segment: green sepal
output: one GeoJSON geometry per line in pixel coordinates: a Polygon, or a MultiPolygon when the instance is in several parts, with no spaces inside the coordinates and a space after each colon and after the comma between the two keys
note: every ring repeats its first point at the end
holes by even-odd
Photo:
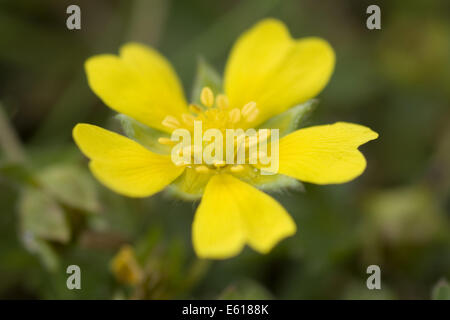
{"type": "Polygon", "coordinates": [[[214,173],[205,173],[201,174],[197,173],[194,169],[190,168],[186,168],[182,175],[175,180],[168,188],[168,193],[171,195],[186,201],[194,201],[200,199],[202,196],[209,180],[214,173]]]}
{"type": "Polygon", "coordinates": [[[30,253],[36,254],[43,265],[47,270],[51,272],[55,272],[59,269],[61,264],[60,259],[56,251],[50,242],[36,237],[34,235],[27,233],[22,233],[22,238],[21,239],[24,246],[30,253]]]}
{"type": "Polygon", "coordinates": [[[247,183],[261,190],[269,192],[278,192],[287,189],[304,190],[302,183],[294,178],[289,177],[281,174],[266,175],[262,175],[260,170],[251,167],[247,167],[247,169],[240,173],[233,174],[238,178],[247,183]]]}
{"type": "Polygon", "coordinates": [[[289,109],[286,111],[271,118],[259,126],[259,128],[274,129],[279,129],[279,136],[280,138],[298,129],[300,125],[306,121],[316,107],[318,103],[318,99],[311,99],[302,104],[301,104],[289,109]]]}
{"type": "Polygon", "coordinates": [[[304,191],[304,187],[302,183],[296,179],[291,177],[280,174],[276,174],[274,175],[259,175],[255,177],[251,178],[247,180],[245,178],[241,179],[261,190],[269,192],[280,192],[284,190],[289,189],[304,191]]]}
{"type": "Polygon", "coordinates": [[[197,70],[192,90],[191,99],[192,103],[200,104],[200,94],[203,87],[209,87],[213,92],[216,95],[223,91],[222,86],[222,80],[220,74],[208,63],[203,58],[199,58],[198,61],[197,70]]]}
{"type": "MultiPolygon", "coordinates": [[[[205,174],[198,174],[192,168],[187,168],[183,174],[169,186],[168,193],[173,196],[188,201],[194,201],[200,199],[202,196],[209,180],[215,173],[205,174]]],[[[247,183],[263,191],[270,192],[280,192],[288,189],[304,191],[304,187],[302,183],[294,178],[289,177],[281,174],[269,175],[262,175],[258,172],[251,173],[247,172],[240,174],[234,174],[234,176],[247,183]]]]}
{"type": "Polygon", "coordinates": [[[169,138],[170,137],[168,133],[149,127],[123,114],[118,114],[116,117],[120,122],[122,128],[125,134],[129,137],[148,149],[154,152],[162,154],[170,154],[171,150],[171,146],[165,145],[158,142],[158,138],[163,137],[169,138]]]}

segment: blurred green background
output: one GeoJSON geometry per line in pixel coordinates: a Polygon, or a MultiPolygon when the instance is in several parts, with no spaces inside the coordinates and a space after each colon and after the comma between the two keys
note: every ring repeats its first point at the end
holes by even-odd
{"type": "Polygon", "coordinates": [[[145,0],[125,1],[45,1],[1,0],[0,8],[0,299],[120,299],[203,298],[348,299],[427,299],[448,294],[446,279],[450,281],[450,56],[450,4],[447,0],[413,1],[315,1],[311,0],[187,1],[145,0]],[[117,53],[119,46],[128,41],[139,41],[155,47],[173,62],[189,96],[195,74],[198,57],[202,56],[221,72],[232,44],[242,31],[263,17],[277,17],[286,23],[294,37],[317,36],[327,39],[336,50],[337,62],[335,72],[329,84],[320,95],[320,104],[307,125],[347,121],[366,125],[380,133],[380,138],[361,147],[368,161],[367,171],[353,182],[334,186],[318,186],[306,184],[304,192],[290,190],[274,195],[290,211],[298,226],[298,234],[283,241],[268,255],[261,255],[247,248],[237,257],[223,261],[201,261],[195,257],[191,243],[191,224],[196,204],[174,199],[163,193],[147,199],[129,199],[113,193],[94,180],[87,169],[87,162],[72,142],[71,131],[76,122],[87,122],[119,131],[120,127],[112,112],[88,88],[83,68],[84,59],[98,53],[117,53]],[[371,4],[380,4],[383,29],[370,31],[366,27],[366,7],[371,4]],[[66,7],[77,3],[81,8],[82,30],[69,31],[66,27],[66,7]],[[381,267],[382,290],[368,290],[366,268],[373,263],[381,267]],[[66,268],[73,263],[81,267],[81,290],[68,290],[66,268]]]}

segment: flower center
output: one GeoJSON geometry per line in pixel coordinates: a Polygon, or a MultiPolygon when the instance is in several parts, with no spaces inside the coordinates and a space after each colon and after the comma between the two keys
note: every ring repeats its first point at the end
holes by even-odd
{"type": "MultiPolygon", "coordinates": [[[[200,97],[201,104],[190,104],[189,109],[190,113],[184,113],[180,117],[166,116],[162,124],[173,132],[181,129],[194,137],[194,142],[189,138],[189,144],[178,148],[175,152],[184,160],[178,160],[175,164],[179,166],[186,166],[194,169],[200,173],[208,173],[212,170],[221,171],[225,170],[234,173],[244,171],[246,165],[256,163],[257,147],[261,142],[266,142],[270,135],[270,130],[261,130],[257,132],[253,129],[243,130],[258,116],[259,112],[255,102],[250,102],[240,108],[230,108],[228,99],[226,95],[220,94],[215,97],[210,87],[204,87],[201,92],[200,97]],[[222,140],[215,148],[211,153],[214,159],[210,161],[206,160],[202,150],[215,143],[217,139],[222,140]],[[214,138],[206,139],[209,135],[214,129],[214,138]],[[200,134],[201,138],[200,143],[196,139],[200,134]],[[233,136],[229,137],[231,131],[233,136]],[[221,150],[217,150],[219,145],[221,150]]],[[[174,146],[177,142],[170,138],[160,137],[159,143],[174,146]]]]}

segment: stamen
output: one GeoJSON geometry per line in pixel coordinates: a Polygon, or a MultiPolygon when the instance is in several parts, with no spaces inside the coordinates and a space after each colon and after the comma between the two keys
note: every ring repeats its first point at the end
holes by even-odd
{"type": "Polygon", "coordinates": [[[229,117],[232,123],[238,123],[240,121],[241,117],[241,111],[237,108],[233,108],[229,113],[229,117]]]}
{"type": "Polygon", "coordinates": [[[163,125],[167,127],[172,129],[176,129],[179,128],[180,124],[180,122],[174,117],[169,115],[167,116],[166,116],[162,122],[162,126],[163,125]]]}
{"type": "Polygon", "coordinates": [[[237,165],[235,165],[230,168],[230,171],[234,173],[242,172],[244,170],[244,166],[239,164],[237,165]]]}
{"type": "Polygon", "coordinates": [[[204,87],[201,92],[200,99],[200,100],[204,106],[208,107],[212,107],[214,103],[214,95],[212,91],[209,87],[204,87]]]}
{"type": "Polygon", "coordinates": [[[229,101],[226,95],[223,94],[219,94],[216,99],[217,106],[218,108],[224,110],[222,109],[227,109],[229,106],[229,101]]]}
{"type": "Polygon", "coordinates": [[[190,104],[189,107],[189,109],[192,113],[199,114],[202,112],[202,109],[198,106],[194,104],[190,104]]]}
{"type": "Polygon", "coordinates": [[[194,122],[196,119],[196,117],[190,114],[185,114],[187,113],[183,114],[182,115],[182,119],[185,124],[189,126],[192,126],[193,128],[194,122]]]}
{"type": "Polygon", "coordinates": [[[252,101],[252,102],[247,103],[242,109],[242,114],[244,118],[245,118],[247,122],[252,122],[258,116],[259,112],[258,108],[256,107],[256,103],[252,101]]]}
{"type": "Polygon", "coordinates": [[[255,120],[259,113],[259,111],[257,108],[255,111],[247,116],[246,119],[247,122],[251,122],[255,120]]]}
{"type": "Polygon", "coordinates": [[[196,172],[201,173],[207,173],[211,170],[207,167],[208,166],[202,165],[195,167],[196,172]]]}
{"type": "Polygon", "coordinates": [[[158,142],[163,145],[173,145],[177,142],[171,140],[170,138],[164,137],[160,137],[159,139],[158,137],[158,142]]]}
{"type": "MultiPolygon", "coordinates": [[[[248,122],[254,121],[259,113],[256,103],[252,101],[248,103],[241,108],[230,108],[228,97],[224,94],[220,94],[215,97],[213,91],[208,87],[204,87],[201,92],[200,97],[201,104],[193,104],[189,105],[189,114],[188,112],[176,117],[171,115],[166,116],[162,122],[164,126],[174,130],[184,126],[189,130],[194,127],[194,122],[199,120],[208,122],[206,127],[220,127],[221,131],[225,127],[235,128],[244,120],[248,122]]],[[[210,173],[216,171],[225,170],[228,172],[237,173],[246,170],[245,166],[241,164],[237,164],[228,166],[224,160],[216,160],[210,165],[205,163],[202,158],[202,147],[192,144],[178,150],[178,155],[184,159],[175,163],[177,167],[187,166],[194,169],[197,173],[210,173]]],[[[252,163],[257,161],[258,153],[252,147],[268,139],[271,135],[270,130],[248,137],[245,133],[235,137],[235,160],[244,148],[248,148],[249,154],[245,157],[252,163]]],[[[159,137],[158,142],[163,145],[175,145],[176,142],[167,137],[159,137]]]]}
{"type": "Polygon", "coordinates": [[[246,116],[250,113],[256,108],[256,103],[253,101],[252,101],[248,103],[242,107],[242,113],[245,117],[246,116]]]}

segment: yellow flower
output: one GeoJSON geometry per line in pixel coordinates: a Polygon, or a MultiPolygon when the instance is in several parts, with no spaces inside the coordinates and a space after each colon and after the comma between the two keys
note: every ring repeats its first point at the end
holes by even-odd
{"type": "MultiPolygon", "coordinates": [[[[153,151],[126,137],[89,124],[78,124],[72,133],[78,146],[90,160],[90,169],[97,179],[116,192],[132,197],[148,197],[170,185],[182,193],[202,196],[192,227],[194,249],[199,257],[222,259],[237,255],[246,244],[262,253],[267,253],[282,239],[296,233],[296,225],[284,208],[267,194],[251,185],[259,187],[292,178],[318,184],[344,183],[360,175],[366,167],[365,157],[357,150],[360,145],[377,138],[377,134],[368,128],[357,124],[340,122],[335,124],[318,126],[297,130],[279,139],[279,171],[275,176],[262,176],[257,165],[243,164],[233,166],[222,163],[189,165],[171,162],[170,153],[163,154],[153,151]]],[[[335,59],[334,53],[327,41],[317,38],[292,39],[284,23],[273,19],[267,19],[258,23],[240,37],[233,48],[225,69],[223,94],[217,96],[208,88],[203,88],[200,99],[203,105],[188,105],[178,78],[168,61],[153,49],[137,44],[128,44],[122,47],[119,55],[100,55],[90,58],[85,64],[90,87],[107,105],[116,111],[130,117],[160,133],[158,142],[168,147],[173,142],[166,136],[179,127],[192,130],[193,120],[203,120],[203,129],[215,128],[223,131],[228,128],[258,128],[271,118],[316,96],[326,85],[332,73],[335,59]]]]}

